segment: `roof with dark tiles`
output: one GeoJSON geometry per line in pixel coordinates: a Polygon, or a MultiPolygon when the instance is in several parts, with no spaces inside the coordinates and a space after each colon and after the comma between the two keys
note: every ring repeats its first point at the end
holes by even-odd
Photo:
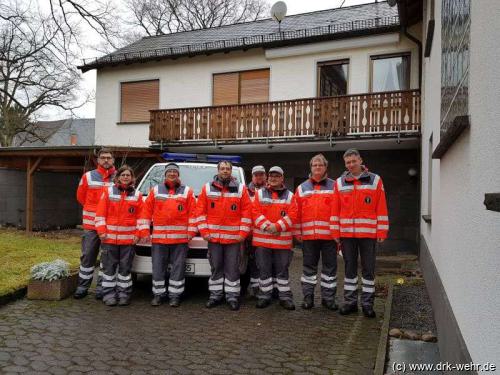
{"type": "Polygon", "coordinates": [[[131,62],[188,55],[204,54],[224,50],[244,49],[258,47],[274,46],[306,43],[319,37],[330,39],[352,36],[353,32],[369,31],[375,32],[400,26],[397,8],[389,6],[387,2],[377,2],[342,8],[337,8],[287,16],[281,23],[281,34],[278,29],[278,24],[273,18],[198,30],[188,31],[143,38],[108,55],[91,61],[87,61],[80,67],[83,71],[123,62],[131,62]]]}

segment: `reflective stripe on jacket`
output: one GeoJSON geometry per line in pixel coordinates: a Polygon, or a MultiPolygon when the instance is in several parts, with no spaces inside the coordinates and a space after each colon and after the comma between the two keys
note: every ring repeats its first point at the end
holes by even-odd
{"type": "Polygon", "coordinates": [[[196,234],[197,230],[194,217],[196,206],[193,190],[189,187],[181,184],[173,188],[169,188],[163,183],[152,188],[145,202],[139,221],[139,228],[142,237],[146,237],[149,233],[151,223],[153,223],[153,231],[151,237],[152,243],[166,244],[187,243],[196,234]]]}
{"type": "Polygon", "coordinates": [[[203,237],[210,235],[212,239],[210,241],[215,243],[228,244],[240,242],[241,238],[245,238],[249,235],[251,228],[251,202],[246,187],[242,184],[232,180],[229,185],[221,187],[212,182],[204,185],[197,201],[196,220],[199,231],[203,237]]]}
{"type": "Polygon", "coordinates": [[[382,180],[379,176],[365,169],[360,178],[354,178],[350,173],[346,172],[336,180],[336,186],[338,193],[338,206],[340,222],[340,237],[365,238],[386,238],[389,228],[389,224],[385,193],[382,180]]]}
{"type": "Polygon", "coordinates": [[[83,228],[89,230],[95,230],[95,219],[97,206],[104,190],[113,185],[113,179],[115,170],[114,168],[107,170],[99,166],[97,169],[85,173],[80,180],[77,192],[77,200],[83,206],[82,219],[83,228]]]}
{"type": "Polygon", "coordinates": [[[298,218],[297,223],[294,227],[294,235],[301,236],[303,240],[331,240],[339,237],[339,232],[338,213],[335,202],[337,198],[335,188],[335,181],[329,178],[325,178],[319,182],[309,179],[298,186],[295,196],[297,200],[298,212],[298,218]]]}
{"type": "Polygon", "coordinates": [[[95,223],[96,229],[99,235],[106,234],[106,238],[101,242],[110,244],[123,245],[133,244],[134,238],[140,236],[137,226],[137,222],[140,215],[143,204],[142,195],[139,191],[134,190],[128,191],[120,191],[117,186],[114,185],[109,187],[103,192],[97,208],[95,223]]]}
{"type": "Polygon", "coordinates": [[[297,203],[293,193],[286,189],[279,191],[274,191],[267,188],[257,190],[253,204],[253,234],[252,245],[275,249],[291,249],[293,244],[293,238],[292,233],[293,225],[297,219],[297,203]],[[265,231],[271,224],[275,224],[278,233],[274,234],[265,231]]]}

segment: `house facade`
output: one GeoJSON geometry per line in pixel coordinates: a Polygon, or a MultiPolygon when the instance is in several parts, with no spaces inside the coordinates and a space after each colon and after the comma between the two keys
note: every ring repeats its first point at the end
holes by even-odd
{"type": "Polygon", "coordinates": [[[500,193],[500,168],[497,161],[500,150],[500,129],[498,122],[500,111],[500,77],[498,41],[500,37],[500,2],[492,0],[479,1],[465,0],[424,0],[422,40],[426,41],[423,61],[421,174],[420,259],[433,307],[438,331],[441,359],[454,363],[496,363],[497,369],[500,357],[500,301],[499,284],[500,215],[498,204],[485,206],[486,194],[500,193]]]}
{"type": "Polygon", "coordinates": [[[416,252],[418,245],[419,191],[418,178],[411,172],[419,169],[420,119],[420,45],[415,36],[421,35],[421,22],[411,22],[403,29],[398,8],[381,2],[290,16],[282,21],[280,30],[277,22],[270,19],[215,28],[145,38],[102,58],[85,61],[81,71],[97,69],[95,144],[131,146],[151,146],[174,152],[239,154],[243,156],[243,166],[248,172],[253,164],[264,164],[267,168],[279,163],[286,171],[286,184],[293,189],[308,177],[309,170],[308,161],[316,152],[322,152],[330,160],[329,174],[336,178],[344,170],[342,152],[351,147],[361,149],[368,168],[383,176],[387,193],[391,222],[391,234],[381,250],[391,252],[416,252]]]}

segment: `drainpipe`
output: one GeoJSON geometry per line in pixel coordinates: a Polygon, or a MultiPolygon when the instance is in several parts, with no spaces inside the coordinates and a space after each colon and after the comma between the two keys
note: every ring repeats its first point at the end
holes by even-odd
{"type": "Polygon", "coordinates": [[[418,52],[419,64],[418,68],[419,76],[419,89],[421,89],[422,83],[422,42],[418,39],[409,33],[406,26],[403,26],[401,31],[405,36],[416,44],[418,48],[418,52]]]}

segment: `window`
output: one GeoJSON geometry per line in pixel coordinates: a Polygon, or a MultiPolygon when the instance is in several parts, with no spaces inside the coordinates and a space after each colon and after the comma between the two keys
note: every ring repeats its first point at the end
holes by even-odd
{"type": "Polygon", "coordinates": [[[318,64],[318,97],[325,97],[332,96],[347,95],[348,91],[348,74],[349,60],[339,60],[337,61],[333,61],[323,62],[318,64]]]}
{"type": "Polygon", "coordinates": [[[262,69],[260,70],[255,70],[239,72],[216,74],[213,75],[213,105],[231,105],[264,102],[269,101],[269,83],[270,69],[262,69]]]}
{"type": "Polygon", "coordinates": [[[410,53],[405,54],[395,55],[371,56],[371,92],[380,92],[404,90],[408,90],[410,86],[410,53]]]}
{"type": "Polygon", "coordinates": [[[149,81],[126,82],[121,83],[121,110],[120,123],[148,123],[150,120],[150,115],[149,111],[155,109],[159,109],[159,80],[147,80],[149,81]]]}

